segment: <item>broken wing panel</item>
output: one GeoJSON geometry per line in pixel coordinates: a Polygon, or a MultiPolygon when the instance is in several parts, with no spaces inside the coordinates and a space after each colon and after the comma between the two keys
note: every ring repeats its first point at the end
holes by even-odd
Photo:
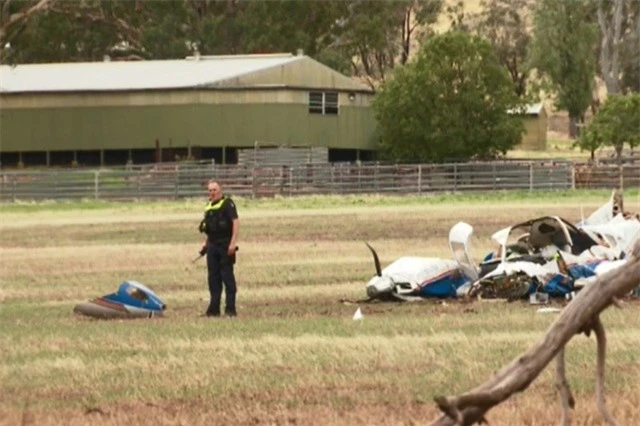
{"type": "Polygon", "coordinates": [[[531,277],[536,277],[543,278],[550,273],[555,272],[544,265],[541,265],[530,262],[522,261],[513,261],[511,262],[504,262],[498,265],[498,267],[486,275],[481,278],[483,279],[487,279],[497,275],[504,274],[508,275],[521,272],[531,277]]]}
{"type": "Polygon", "coordinates": [[[640,237],[640,221],[633,219],[625,219],[620,213],[606,223],[595,225],[583,225],[582,228],[586,231],[599,235],[616,251],[624,253],[628,255],[633,245],[640,237]]]}
{"type": "Polygon", "coordinates": [[[613,209],[614,205],[615,191],[613,191],[610,200],[595,211],[585,220],[584,220],[578,225],[595,225],[604,224],[610,222],[613,217],[613,209]]]}

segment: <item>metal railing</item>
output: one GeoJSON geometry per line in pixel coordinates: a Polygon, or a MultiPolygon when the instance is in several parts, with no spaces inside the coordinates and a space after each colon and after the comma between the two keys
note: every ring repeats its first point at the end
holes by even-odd
{"type": "Polygon", "coordinates": [[[231,195],[252,198],[322,194],[426,194],[448,192],[484,192],[518,190],[534,191],[541,190],[640,188],[640,165],[632,164],[594,167],[568,162],[552,162],[531,161],[527,162],[491,162],[411,165],[314,163],[291,166],[254,166],[175,163],[85,170],[70,169],[35,171],[0,171],[0,201],[37,200],[75,200],[84,199],[107,200],[179,199],[202,196],[204,187],[209,179],[218,179],[225,187],[225,191],[231,195]]]}

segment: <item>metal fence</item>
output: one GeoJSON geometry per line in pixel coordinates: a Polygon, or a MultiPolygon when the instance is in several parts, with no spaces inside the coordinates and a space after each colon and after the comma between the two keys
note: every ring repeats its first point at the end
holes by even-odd
{"type": "Polygon", "coordinates": [[[408,165],[315,163],[286,166],[261,167],[257,166],[176,163],[83,170],[8,171],[0,172],[0,201],[82,199],[109,200],[177,199],[202,196],[204,187],[209,179],[215,178],[225,186],[225,191],[231,195],[252,198],[322,194],[427,194],[447,192],[487,192],[513,190],[537,191],[542,190],[640,188],[640,164],[593,167],[569,162],[530,162],[492,162],[408,165]]]}

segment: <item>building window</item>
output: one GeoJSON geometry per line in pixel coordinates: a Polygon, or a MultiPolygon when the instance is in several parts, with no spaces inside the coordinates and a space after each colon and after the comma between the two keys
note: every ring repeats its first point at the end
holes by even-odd
{"type": "Polygon", "coordinates": [[[309,113],[315,114],[332,115],[337,115],[339,110],[339,97],[338,92],[309,92],[309,113]]]}
{"type": "Polygon", "coordinates": [[[314,113],[323,114],[324,96],[324,92],[309,92],[309,113],[314,113]]]}
{"type": "Polygon", "coordinates": [[[338,115],[338,101],[339,97],[337,92],[324,92],[324,113],[327,114],[338,115]]]}

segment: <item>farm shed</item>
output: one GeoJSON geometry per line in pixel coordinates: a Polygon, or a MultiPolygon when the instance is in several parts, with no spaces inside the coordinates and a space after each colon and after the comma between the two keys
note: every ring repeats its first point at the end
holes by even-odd
{"type": "Polygon", "coordinates": [[[524,111],[520,112],[509,111],[512,114],[516,114],[522,117],[525,128],[525,133],[523,134],[521,143],[515,149],[542,151],[547,149],[547,132],[548,120],[547,113],[542,103],[538,103],[536,104],[528,105],[524,111]]]}
{"type": "Polygon", "coordinates": [[[218,163],[233,164],[238,161],[238,151],[256,146],[325,147],[330,161],[370,160],[376,147],[375,121],[371,105],[374,92],[368,87],[302,54],[262,54],[225,56],[194,56],[179,60],[113,61],[82,63],[33,64],[0,67],[0,159],[2,166],[25,165],[123,165],[130,160],[134,164],[190,158],[213,160],[218,163]]]}

